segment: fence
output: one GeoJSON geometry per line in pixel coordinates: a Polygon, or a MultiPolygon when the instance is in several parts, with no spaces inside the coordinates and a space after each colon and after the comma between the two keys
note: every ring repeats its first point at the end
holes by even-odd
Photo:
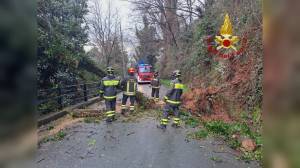
{"type": "Polygon", "coordinates": [[[37,107],[38,115],[43,115],[56,111],[60,110],[64,108],[84,101],[88,101],[88,99],[98,96],[99,85],[98,81],[93,83],[88,83],[72,85],[62,86],[55,88],[40,90],[38,92],[38,97],[37,95],[38,102],[37,107]]]}

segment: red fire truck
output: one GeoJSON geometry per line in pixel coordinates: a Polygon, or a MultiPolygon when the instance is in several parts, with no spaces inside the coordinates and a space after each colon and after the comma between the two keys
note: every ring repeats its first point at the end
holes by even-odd
{"type": "Polygon", "coordinates": [[[153,78],[154,72],[153,74],[152,66],[148,64],[138,64],[137,67],[137,77],[138,83],[150,83],[153,78]]]}

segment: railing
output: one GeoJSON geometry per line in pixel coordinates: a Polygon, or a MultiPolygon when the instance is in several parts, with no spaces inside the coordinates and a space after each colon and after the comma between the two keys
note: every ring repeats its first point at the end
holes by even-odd
{"type": "Polygon", "coordinates": [[[37,98],[38,100],[37,107],[38,115],[43,115],[56,111],[60,110],[64,108],[75,104],[80,103],[94,97],[99,96],[98,92],[99,88],[99,83],[97,82],[93,82],[95,83],[88,83],[72,85],[62,86],[55,88],[40,90],[39,89],[37,98]]]}

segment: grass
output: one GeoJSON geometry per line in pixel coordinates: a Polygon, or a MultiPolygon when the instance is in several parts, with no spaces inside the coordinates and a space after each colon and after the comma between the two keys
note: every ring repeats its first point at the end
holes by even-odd
{"type": "Polygon", "coordinates": [[[84,117],[84,122],[87,123],[99,123],[102,121],[98,118],[94,117],[86,117],[85,119],[84,117]]]}
{"type": "Polygon", "coordinates": [[[199,130],[194,133],[194,137],[197,139],[207,138],[206,137],[208,136],[208,132],[207,131],[203,129],[204,130],[199,130]]]}
{"type": "MultiPolygon", "coordinates": [[[[194,128],[199,128],[199,130],[188,134],[187,138],[197,139],[199,140],[205,138],[210,135],[217,136],[223,138],[226,143],[232,148],[237,150],[241,150],[242,154],[239,159],[243,160],[247,162],[254,160],[262,161],[262,152],[263,148],[262,141],[262,137],[259,131],[254,130],[249,127],[245,119],[236,122],[230,123],[226,123],[222,121],[212,121],[202,122],[197,118],[186,112],[181,112],[180,114],[182,119],[187,126],[194,128]],[[241,139],[236,137],[250,138],[255,141],[257,147],[254,151],[250,152],[245,151],[241,149],[241,139]],[[204,128],[200,128],[201,127],[198,127],[203,124],[204,128]]],[[[260,116],[256,110],[253,115],[253,120],[258,122],[257,123],[259,126],[260,116]]]]}
{"type": "Polygon", "coordinates": [[[214,157],[210,157],[211,160],[216,162],[219,163],[223,162],[223,160],[221,158],[213,156],[214,157]]]}
{"type": "Polygon", "coordinates": [[[183,121],[185,121],[185,125],[189,126],[193,128],[195,128],[199,126],[200,125],[200,121],[197,119],[193,117],[188,117],[183,121]]]}
{"type": "Polygon", "coordinates": [[[54,129],[54,127],[55,126],[52,125],[48,126],[47,130],[49,131],[50,130],[54,129]]]}
{"type": "Polygon", "coordinates": [[[88,146],[95,146],[96,144],[96,139],[90,139],[88,142],[88,146]]]}
{"type": "MultiPolygon", "coordinates": [[[[170,81],[171,83],[171,80],[165,79],[161,79],[160,82],[161,80],[161,84],[168,88],[171,88],[170,81]]],[[[187,85],[184,84],[183,92],[187,92],[188,90],[188,89],[187,85]]]]}
{"type": "Polygon", "coordinates": [[[43,139],[42,143],[43,142],[46,143],[44,142],[55,141],[60,141],[64,139],[67,134],[62,130],[59,131],[59,132],[54,135],[50,137],[45,137],[47,138],[43,139]]]}
{"type": "Polygon", "coordinates": [[[184,111],[184,109],[180,109],[180,113],[179,114],[182,121],[184,121],[185,125],[191,127],[191,128],[195,128],[199,126],[200,124],[200,120],[197,118],[193,116],[188,112],[184,111]]]}
{"type": "MultiPolygon", "coordinates": [[[[199,127],[201,123],[199,119],[191,115],[190,113],[186,112],[180,112],[180,117],[184,122],[186,126],[193,128],[199,127]]],[[[209,134],[207,130],[203,129],[201,129],[195,132],[189,133],[187,136],[187,138],[197,139],[199,140],[203,138],[206,138],[208,135],[209,134]]]]}
{"type": "Polygon", "coordinates": [[[241,142],[236,138],[232,135],[238,135],[242,137],[245,137],[253,139],[256,143],[257,144],[257,148],[252,152],[242,151],[242,154],[241,159],[245,161],[257,160],[261,161],[262,159],[262,139],[261,135],[255,132],[251,131],[251,130],[245,122],[225,123],[222,121],[212,121],[204,123],[204,126],[208,132],[213,134],[219,136],[223,137],[230,147],[234,149],[239,149],[241,146],[241,142]]]}

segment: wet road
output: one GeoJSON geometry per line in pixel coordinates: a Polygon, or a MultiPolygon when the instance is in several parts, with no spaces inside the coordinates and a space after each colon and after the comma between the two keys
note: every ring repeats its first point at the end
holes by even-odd
{"type": "MultiPolygon", "coordinates": [[[[150,117],[146,117],[137,122],[123,122],[120,120],[111,124],[106,124],[105,122],[97,123],[77,123],[64,130],[67,135],[62,141],[52,141],[41,144],[37,152],[36,163],[38,168],[211,168],[215,167],[226,168],[250,168],[258,167],[256,163],[248,164],[235,158],[233,151],[220,142],[211,139],[201,140],[186,140],[187,133],[195,130],[181,128],[179,129],[169,128],[164,132],[156,128],[157,121],[150,117]]],[[[145,91],[150,90],[147,85],[142,85],[138,88],[145,91]]]]}
{"type": "MultiPolygon", "coordinates": [[[[149,84],[141,84],[143,85],[138,85],[138,91],[142,92],[142,94],[143,92],[145,96],[150,97],[151,97],[151,92],[152,90],[149,84]]],[[[167,88],[163,86],[161,86],[160,91],[160,99],[162,99],[165,95],[167,91],[167,88]]]]}

